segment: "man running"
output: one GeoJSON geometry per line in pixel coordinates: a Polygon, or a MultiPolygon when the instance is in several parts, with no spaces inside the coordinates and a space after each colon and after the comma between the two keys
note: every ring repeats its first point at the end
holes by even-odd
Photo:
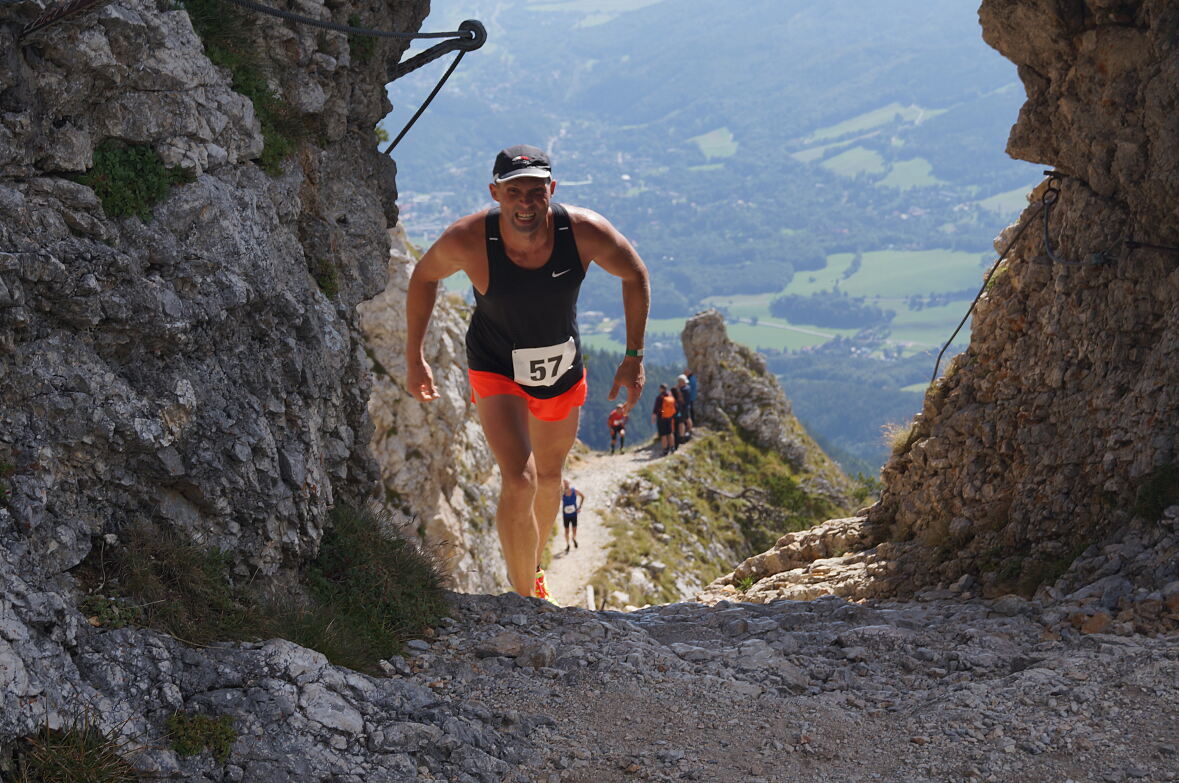
{"type": "Polygon", "coordinates": [[[572,486],[567,479],[562,479],[563,490],[561,502],[565,543],[565,554],[570,551],[570,533],[572,529],[572,541],[573,547],[577,548],[577,517],[584,502],[584,494],[572,486]]]}
{"type": "Polygon", "coordinates": [[[695,377],[686,369],[685,373],[677,376],[677,385],[684,399],[684,408],[682,422],[685,440],[691,440],[693,425],[695,390],[695,377]]]}
{"type": "Polygon", "coordinates": [[[662,449],[662,455],[667,456],[673,450],[672,429],[675,418],[676,410],[675,402],[667,385],[661,384],[655,398],[652,414],[652,420],[655,425],[662,449]]]}
{"type": "Polygon", "coordinates": [[[611,412],[607,418],[607,423],[610,434],[610,452],[612,456],[615,452],[616,442],[620,455],[625,448],[625,427],[628,421],[628,413],[626,407],[623,403],[619,403],[611,412]]]}
{"type": "Polygon", "coordinates": [[[576,319],[576,303],[580,285],[591,261],[621,279],[626,329],[626,353],[616,372],[608,399],[625,389],[627,411],[638,401],[645,382],[642,352],[650,295],[647,269],[629,242],[608,220],[588,209],[552,202],[556,185],[546,153],[525,144],[502,150],[496,158],[489,190],[497,206],[459,219],[446,229],[415,266],[407,291],[407,388],[419,401],[430,401],[439,397],[422,346],[441,279],[461,270],[472,282],[476,304],[465,340],[472,394],[487,442],[500,468],[502,488],[496,512],[496,524],[512,588],[521,595],[548,598],[541,563],[560,503],[563,464],[577,432],[586,386],[576,319]]]}

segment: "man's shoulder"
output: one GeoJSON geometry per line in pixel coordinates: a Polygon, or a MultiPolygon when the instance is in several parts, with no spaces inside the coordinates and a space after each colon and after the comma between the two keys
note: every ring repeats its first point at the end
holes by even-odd
{"type": "Polygon", "coordinates": [[[591,209],[572,205],[562,204],[569,216],[571,225],[579,245],[584,249],[594,254],[618,246],[625,241],[620,233],[607,218],[591,209]]]}
{"type": "Polygon", "coordinates": [[[462,217],[456,220],[445,229],[440,239],[451,238],[468,238],[472,235],[483,236],[485,231],[484,227],[489,208],[462,217]]]}
{"type": "Polygon", "coordinates": [[[598,228],[612,225],[605,217],[593,210],[588,208],[569,204],[561,203],[561,205],[565,210],[569,216],[572,225],[577,228],[587,227],[594,228],[598,228]]]}
{"type": "Polygon", "coordinates": [[[458,219],[445,229],[438,239],[435,244],[448,252],[459,253],[466,251],[482,250],[486,236],[485,225],[485,220],[488,210],[470,214],[458,219]]]}

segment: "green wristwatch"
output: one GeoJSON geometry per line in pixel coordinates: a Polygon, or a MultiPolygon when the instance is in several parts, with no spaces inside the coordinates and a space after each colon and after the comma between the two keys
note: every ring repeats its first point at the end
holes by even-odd
{"type": "Polygon", "coordinates": [[[643,357],[644,353],[643,349],[625,349],[625,356],[632,357],[643,357]]]}

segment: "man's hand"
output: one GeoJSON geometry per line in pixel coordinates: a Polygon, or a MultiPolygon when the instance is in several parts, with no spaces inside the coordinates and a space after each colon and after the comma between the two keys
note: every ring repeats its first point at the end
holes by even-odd
{"type": "Polygon", "coordinates": [[[423,360],[408,362],[406,385],[410,394],[420,401],[426,402],[437,399],[439,395],[435,386],[431,370],[428,364],[423,360]]]}
{"type": "Polygon", "coordinates": [[[641,358],[626,356],[617,369],[608,399],[612,401],[617,397],[620,388],[626,390],[626,401],[624,405],[624,412],[628,414],[638,402],[645,384],[645,372],[641,358]]]}

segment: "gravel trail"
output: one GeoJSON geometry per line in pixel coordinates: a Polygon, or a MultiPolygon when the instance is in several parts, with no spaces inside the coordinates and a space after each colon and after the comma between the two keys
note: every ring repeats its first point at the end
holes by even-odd
{"type": "Polygon", "coordinates": [[[450,753],[451,769],[459,757],[467,776],[445,774],[443,761],[421,751],[418,780],[500,783],[676,783],[680,781],[762,783],[1176,783],[1179,779],[1179,637],[1087,635],[1053,621],[1052,610],[1024,599],[852,603],[836,597],[765,604],[668,604],[628,613],[585,611],[506,594],[501,596],[454,596],[455,614],[425,640],[411,642],[408,658],[391,661],[389,672],[434,693],[438,706],[462,704],[462,721],[447,722],[445,742],[462,735],[485,752],[450,753]]]}
{"type": "Polygon", "coordinates": [[[564,536],[558,520],[558,529],[550,541],[551,562],[546,572],[551,595],[562,606],[586,606],[586,588],[592,576],[606,561],[611,535],[603,520],[617,493],[618,486],[624,479],[656,459],[657,452],[645,443],[640,446],[632,446],[622,453],[612,455],[607,452],[594,452],[584,461],[571,467],[567,475],[572,485],[586,496],[578,518],[578,547],[565,551],[564,536]]]}

